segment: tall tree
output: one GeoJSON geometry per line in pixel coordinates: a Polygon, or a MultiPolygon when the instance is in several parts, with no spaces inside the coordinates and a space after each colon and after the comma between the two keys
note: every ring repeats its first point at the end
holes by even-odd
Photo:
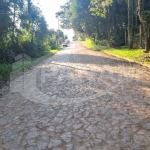
{"type": "MultiPolygon", "coordinates": [[[[106,24],[104,26],[108,27],[107,28],[105,31],[106,35],[107,33],[107,38],[106,38],[109,42],[110,46],[116,46],[120,45],[123,41],[123,38],[125,42],[124,30],[124,29],[122,28],[126,26],[122,26],[127,24],[127,5],[125,0],[91,0],[90,11],[91,9],[92,14],[97,16],[101,18],[106,21],[106,24]]],[[[101,26],[99,27],[102,27],[102,23],[101,26]]]]}
{"type": "MultiPolygon", "coordinates": [[[[150,31],[150,26],[149,28],[150,22],[150,9],[146,10],[148,9],[144,10],[144,3],[145,5],[144,0],[138,0],[138,4],[139,14],[140,21],[143,27],[145,35],[145,48],[144,52],[149,52],[150,50],[150,33],[149,35],[150,31]]],[[[146,4],[148,4],[148,1],[146,1],[146,4]]]]}
{"type": "Polygon", "coordinates": [[[9,52],[9,50],[7,48],[11,42],[10,40],[11,26],[11,22],[12,24],[11,18],[9,12],[10,14],[10,3],[4,0],[2,0],[0,3],[0,63],[5,62],[8,60],[9,52]]]}
{"type": "Polygon", "coordinates": [[[133,0],[128,0],[128,48],[131,49],[133,48],[133,0]]]}

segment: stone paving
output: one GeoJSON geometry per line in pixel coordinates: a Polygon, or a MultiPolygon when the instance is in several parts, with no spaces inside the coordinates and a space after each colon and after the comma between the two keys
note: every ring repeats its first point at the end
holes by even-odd
{"type": "Polygon", "coordinates": [[[4,94],[0,100],[0,150],[150,150],[150,79],[150,70],[137,64],[127,62],[123,60],[98,52],[88,50],[75,41],[72,45],[54,56],[44,61],[30,71],[25,72],[24,76],[18,77],[10,82],[10,87],[8,92],[4,94]]]}

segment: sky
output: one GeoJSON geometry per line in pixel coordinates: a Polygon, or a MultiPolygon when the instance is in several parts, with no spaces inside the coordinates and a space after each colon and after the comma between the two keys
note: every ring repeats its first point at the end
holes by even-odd
{"type": "MultiPolygon", "coordinates": [[[[58,29],[58,19],[56,19],[55,13],[59,11],[60,10],[60,6],[65,4],[68,1],[66,0],[34,0],[35,1],[33,2],[37,4],[38,2],[38,6],[41,8],[43,15],[44,15],[46,20],[49,27],[50,28],[58,29]]],[[[72,40],[73,34],[74,36],[73,30],[63,30],[62,28],[62,31],[65,32],[63,33],[67,35],[70,40],[72,40]]]]}

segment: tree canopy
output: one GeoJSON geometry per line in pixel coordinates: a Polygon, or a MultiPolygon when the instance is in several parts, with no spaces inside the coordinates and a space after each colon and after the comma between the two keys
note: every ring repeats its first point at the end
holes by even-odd
{"type": "MultiPolygon", "coordinates": [[[[56,15],[59,19],[60,19],[62,28],[73,28],[76,34],[76,38],[78,37],[83,38],[88,37],[92,39],[96,44],[97,42],[105,40],[109,45],[110,46],[117,46],[124,45],[128,43],[129,48],[133,48],[133,38],[139,36],[140,26],[141,24],[143,28],[142,32],[145,37],[145,42],[150,43],[149,32],[150,34],[150,24],[149,20],[150,16],[149,17],[150,11],[150,5],[149,0],[93,0],[69,0],[66,4],[62,6],[60,10],[56,15]],[[141,3],[143,3],[143,7],[142,8],[141,3]],[[128,33],[127,35],[127,31],[128,29],[128,33]],[[128,39],[127,41],[127,37],[128,35],[128,39]]],[[[144,47],[149,50],[148,44],[144,47]]]]}
{"type": "Polygon", "coordinates": [[[1,0],[0,11],[0,61],[1,63],[6,62],[11,62],[13,61],[12,57],[21,53],[25,53],[31,56],[32,57],[38,57],[44,54],[51,49],[56,49],[60,43],[64,41],[65,39],[63,32],[59,30],[48,29],[48,26],[40,8],[32,3],[31,4],[31,0],[25,1],[27,0],[9,0],[9,2],[6,0],[1,0]]]}

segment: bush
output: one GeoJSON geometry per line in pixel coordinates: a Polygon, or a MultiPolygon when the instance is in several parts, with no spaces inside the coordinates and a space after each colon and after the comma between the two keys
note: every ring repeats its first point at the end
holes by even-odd
{"type": "Polygon", "coordinates": [[[123,46],[125,42],[124,41],[122,38],[118,37],[111,36],[109,41],[109,45],[110,47],[114,47],[123,46]]]}
{"type": "Polygon", "coordinates": [[[12,67],[11,64],[2,63],[4,64],[2,64],[1,62],[0,67],[0,81],[2,81],[9,78],[10,76],[11,71],[12,67]]]}
{"type": "Polygon", "coordinates": [[[104,46],[109,46],[109,44],[107,40],[105,39],[101,40],[97,40],[93,43],[95,43],[95,45],[104,46]]]}

